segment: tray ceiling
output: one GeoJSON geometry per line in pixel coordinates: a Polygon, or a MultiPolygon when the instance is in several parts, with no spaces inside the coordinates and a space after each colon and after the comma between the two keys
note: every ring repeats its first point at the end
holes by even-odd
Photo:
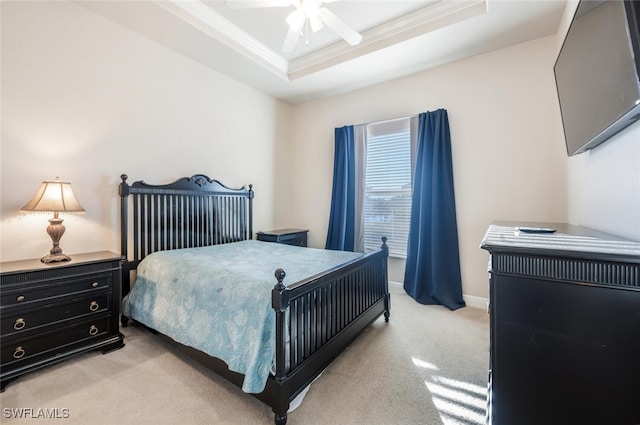
{"type": "Polygon", "coordinates": [[[323,5],[363,35],[362,43],[352,47],[328,28],[304,34],[292,52],[282,53],[281,47],[288,29],[286,19],[295,7],[237,8],[223,1],[202,0],[112,1],[75,1],[80,5],[109,20],[125,27],[215,70],[290,104],[297,104],[319,96],[337,94],[400,77],[449,62],[556,33],[566,2],[554,0],[431,0],[385,1],[381,0],[335,1],[323,5]]]}

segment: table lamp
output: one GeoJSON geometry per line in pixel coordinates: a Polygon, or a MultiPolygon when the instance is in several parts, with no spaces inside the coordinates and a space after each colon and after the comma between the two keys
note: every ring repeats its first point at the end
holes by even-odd
{"type": "Polygon", "coordinates": [[[35,195],[20,211],[53,212],[54,217],[48,220],[50,224],[47,228],[47,232],[53,241],[53,246],[49,254],[40,259],[42,262],[47,263],[65,261],[69,261],[71,258],[63,253],[59,245],[59,242],[65,231],[65,227],[62,225],[63,219],[59,217],[59,212],[83,212],[85,211],[76,199],[73,193],[70,182],[61,182],[57,176],[55,181],[44,181],[35,195]]]}

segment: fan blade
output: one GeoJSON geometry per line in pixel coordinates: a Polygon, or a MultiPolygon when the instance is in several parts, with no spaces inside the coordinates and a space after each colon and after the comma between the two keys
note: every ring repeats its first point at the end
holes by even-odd
{"type": "Polygon", "coordinates": [[[324,25],[321,20],[318,16],[313,16],[309,18],[310,25],[313,32],[314,34],[323,28],[324,28],[324,25]]]}
{"type": "Polygon", "coordinates": [[[300,37],[300,29],[292,28],[290,27],[287,34],[284,42],[281,49],[283,52],[288,53],[293,51],[300,37]]]}
{"type": "Polygon", "coordinates": [[[321,21],[344,39],[348,43],[353,46],[354,46],[360,43],[362,39],[362,35],[354,30],[347,24],[332,12],[326,8],[323,7],[319,9],[319,16],[321,21]]]}
{"type": "Polygon", "coordinates": [[[290,6],[294,4],[295,0],[225,0],[225,5],[228,7],[238,9],[256,8],[279,7],[286,7],[290,6]]]}

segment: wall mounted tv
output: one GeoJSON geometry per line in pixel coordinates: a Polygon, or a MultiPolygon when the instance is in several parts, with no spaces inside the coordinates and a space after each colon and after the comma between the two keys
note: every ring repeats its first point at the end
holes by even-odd
{"type": "Polygon", "coordinates": [[[640,2],[630,1],[593,1],[581,0],[576,11],[554,67],[554,71],[568,155],[575,155],[595,147],[640,118],[640,29],[637,21],[640,16],[640,2]]]}

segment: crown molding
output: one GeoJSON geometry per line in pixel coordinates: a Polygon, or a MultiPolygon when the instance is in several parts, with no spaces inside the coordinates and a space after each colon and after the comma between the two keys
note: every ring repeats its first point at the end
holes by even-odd
{"type": "Polygon", "coordinates": [[[481,15],[487,12],[487,0],[445,1],[440,0],[414,12],[373,28],[363,33],[363,41],[358,45],[353,47],[341,42],[336,43],[289,62],[288,75],[291,81],[358,57],[399,43],[475,16],[481,15]]]}
{"type": "Polygon", "coordinates": [[[153,0],[155,4],[183,20],[209,36],[248,58],[283,79],[288,81],[288,70],[289,64],[286,59],[232,23],[199,0],[191,1],[170,0],[166,1],[153,0]]]}
{"type": "Polygon", "coordinates": [[[292,81],[361,56],[405,41],[458,22],[487,12],[487,0],[472,0],[450,1],[438,0],[416,11],[373,28],[363,33],[363,40],[358,46],[351,46],[341,41],[296,59],[289,61],[222,16],[199,0],[188,1],[172,0],[165,1],[153,0],[155,4],[256,63],[286,81],[292,81]]]}

